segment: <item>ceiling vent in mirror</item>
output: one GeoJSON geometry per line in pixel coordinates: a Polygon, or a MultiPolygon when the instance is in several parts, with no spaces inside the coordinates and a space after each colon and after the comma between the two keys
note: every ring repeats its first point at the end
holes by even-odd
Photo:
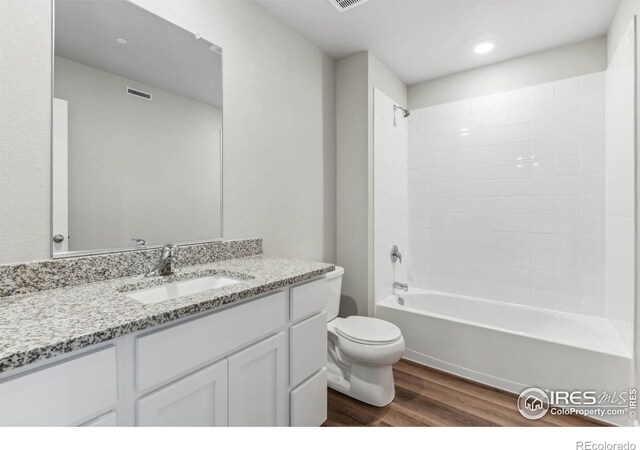
{"type": "Polygon", "coordinates": [[[343,12],[365,3],[370,0],[328,0],[339,12],[343,12]]]}
{"type": "Polygon", "coordinates": [[[128,87],[126,89],[127,94],[135,96],[146,99],[151,101],[152,99],[152,94],[135,89],[128,87]]]}

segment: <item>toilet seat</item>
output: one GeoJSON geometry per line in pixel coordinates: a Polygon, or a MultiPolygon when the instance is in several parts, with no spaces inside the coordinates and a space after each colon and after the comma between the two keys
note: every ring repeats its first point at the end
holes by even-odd
{"type": "Polygon", "coordinates": [[[335,329],[336,333],[342,337],[350,341],[362,344],[371,345],[383,345],[395,342],[401,338],[401,331],[398,327],[391,323],[377,318],[357,316],[351,316],[336,323],[335,329]]]}

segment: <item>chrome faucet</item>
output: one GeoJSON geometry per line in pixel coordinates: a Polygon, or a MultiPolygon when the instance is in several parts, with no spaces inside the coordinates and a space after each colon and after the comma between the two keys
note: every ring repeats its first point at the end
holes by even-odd
{"type": "Polygon", "coordinates": [[[407,292],[409,289],[408,284],[406,283],[402,283],[394,281],[393,283],[393,287],[394,289],[398,289],[407,292]]]}
{"type": "Polygon", "coordinates": [[[175,264],[178,258],[177,255],[177,251],[178,247],[173,244],[166,244],[162,249],[161,256],[159,261],[155,268],[151,271],[145,274],[146,277],[157,276],[166,276],[174,274],[175,264]]]}
{"type": "Polygon", "coordinates": [[[392,263],[394,263],[398,261],[402,264],[402,255],[399,251],[399,249],[397,245],[393,245],[391,249],[391,251],[390,258],[392,263]]]}

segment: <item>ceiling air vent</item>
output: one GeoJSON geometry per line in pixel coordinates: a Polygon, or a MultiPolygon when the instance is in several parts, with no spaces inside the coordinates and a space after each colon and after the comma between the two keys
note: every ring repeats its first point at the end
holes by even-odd
{"type": "Polygon", "coordinates": [[[339,12],[343,12],[350,9],[363,4],[369,0],[328,0],[339,12]]]}
{"type": "Polygon", "coordinates": [[[135,96],[146,99],[151,101],[152,99],[152,94],[135,89],[128,87],[126,89],[127,94],[135,96]]]}

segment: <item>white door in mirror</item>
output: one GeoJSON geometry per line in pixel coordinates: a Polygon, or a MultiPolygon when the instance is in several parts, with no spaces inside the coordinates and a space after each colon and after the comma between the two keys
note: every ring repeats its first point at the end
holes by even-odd
{"type": "Polygon", "coordinates": [[[238,283],[238,280],[216,275],[171,283],[159,286],[130,292],[127,296],[144,304],[153,304],[214,289],[220,288],[238,283]]]}

